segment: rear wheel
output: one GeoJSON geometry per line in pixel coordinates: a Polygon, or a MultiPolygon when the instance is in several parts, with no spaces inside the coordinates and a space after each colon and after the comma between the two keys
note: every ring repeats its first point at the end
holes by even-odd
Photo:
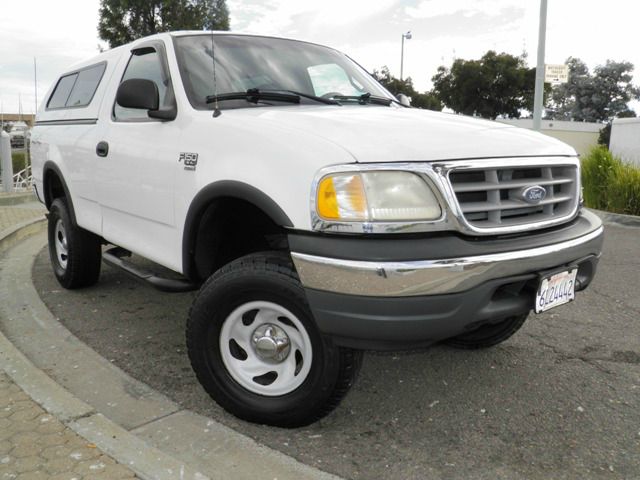
{"type": "Polygon", "coordinates": [[[207,392],[225,409],[244,420],[283,427],[297,427],[312,423],[332,411],[346,394],[354,381],[361,362],[362,352],[337,347],[327,338],[321,335],[314,322],[296,273],[287,255],[275,252],[248,255],[231,263],[212,275],[201,289],[192,306],[187,328],[187,341],[189,356],[196,375],[207,392]]]}
{"type": "Polygon", "coordinates": [[[48,238],[50,258],[56,279],[64,288],[73,289],[94,285],[99,279],[101,264],[101,241],[97,236],[73,224],[65,198],[56,198],[51,205],[48,218],[48,238]]]}
{"type": "Polygon", "coordinates": [[[443,343],[456,348],[467,349],[478,349],[491,347],[503,342],[509,338],[521,328],[528,316],[528,313],[520,315],[513,316],[496,323],[485,324],[476,330],[445,340],[443,343]]]}

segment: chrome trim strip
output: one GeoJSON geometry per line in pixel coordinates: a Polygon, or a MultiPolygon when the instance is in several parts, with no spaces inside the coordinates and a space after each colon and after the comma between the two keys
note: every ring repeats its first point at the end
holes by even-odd
{"type": "Polygon", "coordinates": [[[87,118],[85,119],[74,119],[54,120],[50,120],[36,121],[34,126],[40,126],[63,125],[91,125],[97,123],[97,118],[87,118]]]}
{"type": "Polygon", "coordinates": [[[588,243],[598,239],[605,229],[601,226],[592,232],[576,239],[537,248],[478,256],[435,260],[404,261],[396,262],[382,262],[347,260],[323,257],[294,252],[291,255],[301,281],[305,287],[326,291],[356,295],[390,297],[444,294],[464,291],[493,279],[539,271],[559,266],[591,254],[599,255],[601,247],[600,243],[595,244],[593,251],[570,251],[582,246],[588,250],[588,243]]]}
{"type": "Polygon", "coordinates": [[[345,233],[400,233],[446,231],[458,231],[466,235],[483,236],[526,232],[546,228],[570,221],[578,215],[579,199],[577,193],[571,212],[564,216],[538,222],[500,227],[476,227],[467,222],[458,203],[457,198],[449,179],[450,171],[499,168],[543,167],[548,166],[559,167],[568,166],[577,168],[578,193],[580,189],[580,160],[576,157],[555,157],[525,157],[425,162],[409,162],[366,164],[357,163],[330,166],[319,170],[315,175],[311,189],[310,208],[312,229],[318,231],[345,233]],[[385,171],[406,171],[420,175],[431,188],[442,209],[443,214],[439,219],[431,221],[401,222],[362,222],[328,221],[319,217],[316,207],[317,189],[322,178],[330,174],[344,172],[385,171]]]}

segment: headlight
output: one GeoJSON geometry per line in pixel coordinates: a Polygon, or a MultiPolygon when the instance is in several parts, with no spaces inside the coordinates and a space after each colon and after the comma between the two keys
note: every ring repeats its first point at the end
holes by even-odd
{"type": "Polygon", "coordinates": [[[331,174],[322,178],[318,185],[316,203],[317,214],[323,219],[331,221],[372,222],[422,221],[441,218],[441,208],[431,189],[425,181],[416,174],[400,171],[368,171],[331,174]]]}

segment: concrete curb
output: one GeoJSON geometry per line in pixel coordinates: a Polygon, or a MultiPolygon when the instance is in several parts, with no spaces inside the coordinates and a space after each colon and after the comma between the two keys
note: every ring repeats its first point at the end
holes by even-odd
{"type": "Polygon", "coordinates": [[[28,237],[36,234],[46,228],[45,217],[41,218],[37,218],[28,220],[10,228],[0,231],[0,255],[9,249],[18,242],[28,237]]]}
{"type": "Polygon", "coordinates": [[[23,390],[37,403],[41,405],[47,412],[55,416],[64,424],[77,419],[88,416],[94,413],[93,408],[70,394],[56,383],[41,370],[36,367],[0,332],[0,357],[3,369],[13,380],[23,390]]]}
{"type": "Polygon", "coordinates": [[[31,282],[31,264],[45,240],[37,237],[27,238],[43,230],[47,223],[38,219],[5,231],[6,237],[0,239],[0,257],[5,271],[0,279],[0,319],[5,333],[0,333],[0,356],[2,367],[13,380],[19,386],[47,411],[57,417],[68,427],[144,479],[195,479],[219,478],[250,479],[260,478],[332,480],[336,477],[304,464],[282,453],[259,444],[252,439],[212,420],[185,410],[156,391],[132,378],[85,345],[55,319],[43,304],[31,282]],[[21,240],[25,240],[12,250],[12,255],[7,255],[7,250],[21,240]]]}
{"type": "Polygon", "coordinates": [[[613,213],[594,209],[588,209],[601,218],[605,224],[609,224],[620,225],[630,227],[640,227],[640,217],[638,216],[629,215],[613,213]]]}
{"type": "MultiPolygon", "coordinates": [[[[37,367],[0,332],[0,356],[2,368],[12,380],[46,411],[56,417],[66,426],[130,469],[144,480],[171,480],[177,478],[185,479],[204,480],[210,478],[161,451],[145,444],[141,439],[107,419],[91,406],[79,399],[57,383],[37,367]]],[[[17,242],[43,230],[46,224],[42,218],[22,224],[2,233],[0,240],[0,255],[4,255],[17,242]]]]}
{"type": "Polygon", "coordinates": [[[178,461],[161,451],[147,445],[140,439],[96,412],[93,408],[67,391],[34,365],[0,332],[0,357],[3,369],[15,383],[46,411],[57,418],[65,425],[120,463],[126,466],[144,480],[174,480],[179,471],[181,479],[205,480],[209,478],[189,466],[178,461]]]}
{"type": "Polygon", "coordinates": [[[24,193],[0,194],[0,206],[13,206],[25,203],[28,203],[37,201],[37,198],[33,192],[27,192],[24,193]]]}

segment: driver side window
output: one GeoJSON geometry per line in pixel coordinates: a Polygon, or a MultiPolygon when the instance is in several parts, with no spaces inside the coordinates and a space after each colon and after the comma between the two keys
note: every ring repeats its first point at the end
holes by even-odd
{"type": "MultiPolygon", "coordinates": [[[[161,109],[164,107],[170,107],[173,100],[169,79],[165,73],[161,61],[160,54],[152,48],[147,48],[133,52],[122,78],[121,82],[134,78],[151,80],[157,85],[159,94],[159,105],[161,109]]],[[[122,107],[116,102],[114,106],[113,114],[116,121],[133,121],[148,120],[149,118],[147,111],[142,109],[126,108],[122,107]]]]}

